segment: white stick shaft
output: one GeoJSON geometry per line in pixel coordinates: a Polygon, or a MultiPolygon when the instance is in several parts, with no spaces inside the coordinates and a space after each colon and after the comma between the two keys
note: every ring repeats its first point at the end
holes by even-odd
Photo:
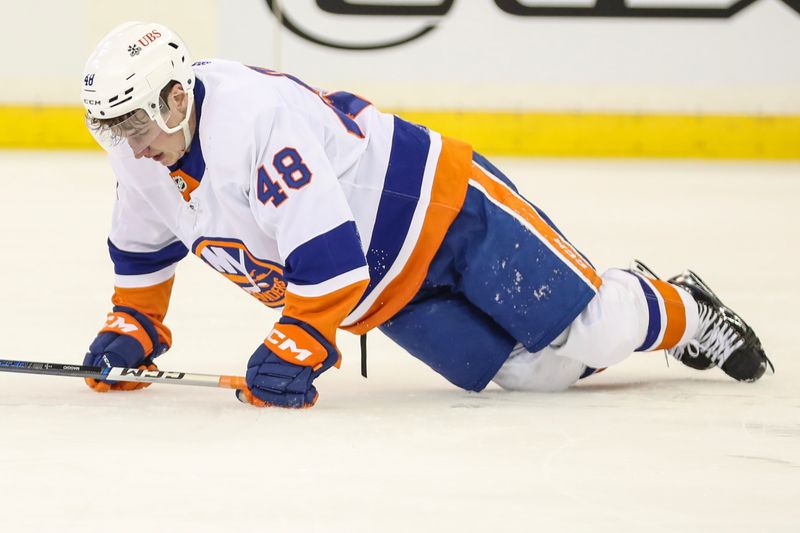
{"type": "Polygon", "coordinates": [[[0,372],[7,372],[95,379],[105,381],[139,382],[212,387],[235,389],[243,389],[247,387],[245,378],[240,376],[197,374],[175,371],[136,369],[114,367],[110,368],[104,368],[92,366],[0,359],[0,372]]]}
{"type": "Polygon", "coordinates": [[[220,387],[220,378],[223,376],[205,374],[189,373],[174,371],[154,370],[119,368],[111,368],[105,380],[112,381],[135,382],[160,383],[197,386],[216,387],[220,387]]]}

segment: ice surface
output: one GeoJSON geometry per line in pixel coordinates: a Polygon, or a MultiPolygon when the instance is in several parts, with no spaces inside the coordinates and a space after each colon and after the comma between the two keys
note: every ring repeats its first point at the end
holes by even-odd
{"type": "MultiPolygon", "coordinates": [[[[338,532],[497,531],[800,532],[800,371],[797,322],[800,164],[731,162],[495,160],[600,269],[625,265],[635,256],[666,276],[690,265],[758,331],[778,371],[755,385],[734,383],[717,369],[698,373],[673,362],[667,368],[663,353],[640,354],[562,394],[509,394],[492,386],[480,395],[455,389],[377,333],[370,336],[369,380],[359,377],[357,338],[341,333],[344,365],[317,380],[322,399],[308,411],[258,410],[237,403],[230,391],[160,386],[133,393],[97,395],[75,379],[0,374],[0,531],[191,531],[338,532]]],[[[101,153],[0,152],[0,225],[2,229],[0,354],[6,358],[78,362],[108,310],[113,278],[105,244],[115,183],[101,153]]],[[[180,265],[168,322],[175,334],[175,348],[160,360],[161,368],[212,373],[242,373],[246,360],[277,316],[191,256],[180,265]]]]}

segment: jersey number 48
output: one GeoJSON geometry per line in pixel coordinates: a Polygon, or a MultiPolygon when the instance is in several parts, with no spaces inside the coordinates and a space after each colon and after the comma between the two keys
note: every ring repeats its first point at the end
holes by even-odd
{"type": "MultiPolygon", "coordinates": [[[[273,159],[273,166],[286,186],[291,189],[301,189],[311,181],[313,175],[295,148],[286,147],[276,153],[273,159]]],[[[263,164],[258,170],[257,195],[260,202],[265,205],[270,201],[277,208],[288,198],[279,181],[274,181],[267,172],[263,164]]]]}

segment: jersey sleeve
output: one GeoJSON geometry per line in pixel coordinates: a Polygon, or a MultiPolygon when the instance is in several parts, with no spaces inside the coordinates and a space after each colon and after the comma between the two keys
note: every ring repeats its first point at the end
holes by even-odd
{"type": "MultiPolygon", "coordinates": [[[[107,244],[114,267],[114,293],[112,297],[113,305],[133,308],[144,314],[153,321],[162,343],[170,347],[172,339],[171,332],[163,323],[167,313],[177,262],[187,255],[188,250],[166,226],[151,205],[145,201],[141,192],[120,179],[117,186],[117,199],[114,205],[111,229],[107,244]]],[[[118,175],[127,171],[112,159],[112,166],[118,175]]]]}
{"type": "Polygon", "coordinates": [[[284,274],[287,284],[283,315],[310,324],[335,346],[335,330],[359,301],[367,286],[369,278],[367,263],[353,215],[323,147],[324,128],[312,128],[304,114],[284,108],[272,110],[259,127],[260,131],[268,132],[263,142],[256,149],[257,169],[251,190],[251,205],[257,221],[265,232],[274,236],[285,269],[284,274]]]}

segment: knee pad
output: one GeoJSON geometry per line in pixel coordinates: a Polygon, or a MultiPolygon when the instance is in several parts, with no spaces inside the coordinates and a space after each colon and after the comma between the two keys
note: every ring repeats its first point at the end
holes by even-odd
{"type": "Polygon", "coordinates": [[[551,345],[556,354],[583,362],[587,366],[598,368],[608,367],[618,363],[627,358],[641,343],[647,330],[647,305],[636,277],[628,272],[612,269],[603,274],[603,284],[595,297],[569,327],[566,339],[561,345],[551,345]]]}
{"type": "Polygon", "coordinates": [[[551,392],[563,391],[580,379],[587,367],[581,362],[570,358],[557,355],[553,349],[549,347],[534,353],[528,352],[523,346],[518,344],[514,349],[508,359],[493,378],[494,382],[504,389],[516,391],[551,392]]]}

